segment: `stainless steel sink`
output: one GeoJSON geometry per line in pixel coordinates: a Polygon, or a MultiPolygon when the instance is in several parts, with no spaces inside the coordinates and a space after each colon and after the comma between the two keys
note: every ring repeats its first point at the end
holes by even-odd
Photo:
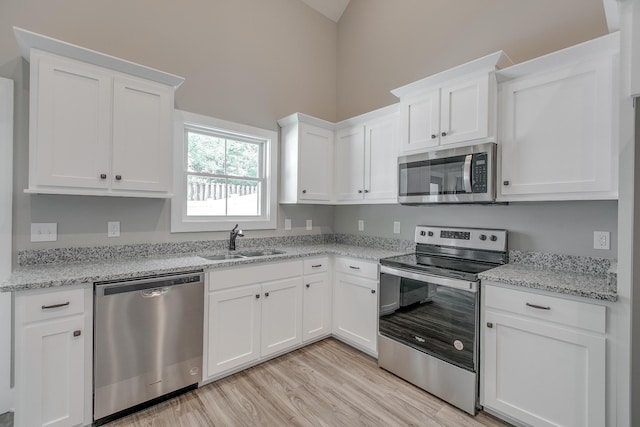
{"type": "Polygon", "coordinates": [[[239,254],[217,254],[213,255],[202,256],[200,257],[212,261],[223,260],[238,259],[242,258],[246,258],[246,256],[239,254]]]}
{"type": "Polygon", "coordinates": [[[275,250],[269,249],[264,249],[266,250],[244,251],[239,252],[239,254],[245,257],[253,257],[266,256],[283,254],[286,252],[282,251],[275,250]]]}

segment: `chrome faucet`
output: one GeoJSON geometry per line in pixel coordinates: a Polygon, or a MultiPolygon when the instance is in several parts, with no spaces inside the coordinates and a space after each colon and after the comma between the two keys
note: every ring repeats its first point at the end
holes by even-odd
{"type": "Polygon", "coordinates": [[[238,236],[243,237],[242,230],[237,230],[238,226],[238,224],[235,225],[235,226],[230,232],[229,250],[231,251],[236,250],[236,239],[238,236]]]}

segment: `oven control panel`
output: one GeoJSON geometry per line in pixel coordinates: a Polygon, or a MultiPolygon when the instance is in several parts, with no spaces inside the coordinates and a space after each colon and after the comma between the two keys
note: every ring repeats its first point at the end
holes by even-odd
{"type": "Polygon", "coordinates": [[[415,243],[428,244],[443,246],[449,246],[474,249],[479,249],[497,251],[506,251],[507,245],[507,231],[496,229],[485,229],[450,227],[424,226],[417,226],[415,233],[415,243]]]}

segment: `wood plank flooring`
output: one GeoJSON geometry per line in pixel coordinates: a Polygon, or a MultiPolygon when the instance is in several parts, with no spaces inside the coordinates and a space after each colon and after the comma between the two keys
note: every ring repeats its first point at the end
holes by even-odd
{"type": "Polygon", "coordinates": [[[416,387],[379,368],[374,359],[334,339],[329,338],[226,378],[140,412],[107,424],[108,427],[175,426],[189,427],[214,426],[422,426],[444,427],[501,426],[507,425],[482,412],[474,418],[416,387]]]}

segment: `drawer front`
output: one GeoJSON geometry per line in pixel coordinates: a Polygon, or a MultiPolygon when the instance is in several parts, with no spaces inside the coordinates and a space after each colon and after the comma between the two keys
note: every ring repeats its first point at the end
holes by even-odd
{"type": "Polygon", "coordinates": [[[340,272],[374,280],[378,280],[378,264],[372,262],[350,258],[338,257],[335,261],[335,270],[340,272]]]}
{"type": "Polygon", "coordinates": [[[555,297],[483,284],[484,300],[485,307],[497,309],[517,314],[557,323],[564,325],[588,330],[599,333],[606,333],[606,307],[599,305],[576,301],[555,297]]]}
{"type": "Polygon", "coordinates": [[[241,265],[218,270],[218,269],[211,270],[208,274],[208,290],[212,291],[250,284],[261,283],[293,277],[302,276],[303,270],[303,264],[302,260],[295,260],[297,261],[273,262],[249,265],[241,265]]]}
{"type": "Polygon", "coordinates": [[[320,258],[315,258],[305,259],[303,262],[304,268],[303,266],[304,275],[306,275],[324,272],[328,271],[329,261],[328,257],[324,257],[320,258]]]}
{"type": "Polygon", "coordinates": [[[22,300],[24,314],[23,321],[26,322],[46,320],[69,315],[80,314],[84,313],[84,289],[74,289],[72,290],[60,290],[43,293],[17,296],[22,300]]]}

